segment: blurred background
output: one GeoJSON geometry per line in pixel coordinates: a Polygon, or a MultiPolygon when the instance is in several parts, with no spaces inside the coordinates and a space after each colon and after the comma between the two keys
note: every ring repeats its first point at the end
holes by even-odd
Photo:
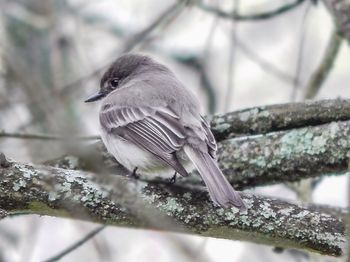
{"type": "MultiPolygon", "coordinates": [[[[254,106],[327,98],[349,98],[350,64],[350,52],[349,45],[336,36],[332,18],[322,2],[307,0],[252,0],[248,1],[230,0],[183,1],[167,0],[99,0],[1,0],[0,53],[0,149],[9,157],[18,161],[39,163],[58,157],[74,146],[46,138],[62,137],[72,134],[83,137],[98,135],[98,104],[83,104],[84,99],[99,88],[99,79],[108,65],[122,53],[131,51],[145,53],[170,67],[182,81],[202,102],[204,114],[221,113],[254,106]],[[328,61],[324,79],[319,83],[314,79],[320,69],[328,61]],[[23,134],[43,134],[34,138],[23,134]]],[[[281,251],[270,247],[240,242],[180,235],[176,235],[177,239],[184,241],[191,246],[191,255],[178,248],[167,233],[108,227],[91,240],[65,257],[61,261],[236,261],[339,261],[334,258],[319,256],[297,251],[281,251]]],[[[99,225],[89,223],[48,217],[21,216],[0,221],[0,261],[45,261],[84,236],[99,225]]],[[[305,201],[346,207],[346,176],[325,178],[313,188],[305,201]]],[[[262,194],[294,199],[301,198],[298,185],[290,186],[276,185],[253,190],[262,194]]],[[[91,143],[85,140],[78,143],[91,143]]]]}

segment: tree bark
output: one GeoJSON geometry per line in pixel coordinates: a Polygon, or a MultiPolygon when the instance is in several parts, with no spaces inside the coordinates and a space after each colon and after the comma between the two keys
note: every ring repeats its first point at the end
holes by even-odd
{"type": "Polygon", "coordinates": [[[153,228],[220,238],[245,240],[270,245],[289,248],[298,248],[333,256],[339,256],[343,253],[342,246],[345,241],[343,219],[330,212],[326,213],[315,211],[315,208],[307,208],[281,200],[272,199],[248,194],[242,194],[243,199],[247,206],[248,211],[241,213],[234,209],[225,209],[213,206],[208,197],[207,192],[197,188],[190,189],[172,185],[149,183],[117,176],[109,177],[107,183],[96,183],[92,181],[97,178],[90,173],[52,167],[13,163],[8,167],[0,167],[0,209],[3,216],[14,214],[18,212],[28,212],[34,214],[76,218],[111,225],[144,228],[153,228]],[[166,215],[160,220],[156,212],[147,213],[140,211],[140,206],[145,208],[152,207],[166,215]],[[175,226],[168,226],[161,221],[169,219],[175,222],[175,226]],[[117,191],[113,192],[116,187],[117,191]]]}
{"type": "Polygon", "coordinates": [[[294,129],[297,128],[315,126],[328,123],[335,121],[343,121],[350,120],[350,100],[346,99],[335,99],[331,100],[309,101],[306,102],[279,104],[266,106],[260,106],[232,112],[225,114],[221,114],[211,117],[211,128],[218,142],[229,138],[260,134],[266,134],[271,132],[294,129]]]}

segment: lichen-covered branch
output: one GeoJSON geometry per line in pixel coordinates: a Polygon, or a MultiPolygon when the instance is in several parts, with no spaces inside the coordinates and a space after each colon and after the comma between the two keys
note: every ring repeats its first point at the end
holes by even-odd
{"type": "Polygon", "coordinates": [[[328,124],[312,127],[308,127],[297,129],[238,139],[233,139],[222,142],[219,147],[219,163],[225,175],[229,178],[230,182],[240,187],[255,186],[280,182],[295,181],[300,180],[304,178],[313,177],[325,174],[344,174],[347,170],[350,148],[350,121],[336,122],[328,124]]]}
{"type": "Polygon", "coordinates": [[[255,107],[220,115],[216,115],[211,118],[211,125],[213,133],[218,141],[233,137],[260,134],[303,127],[314,126],[332,122],[350,120],[350,100],[344,99],[335,99],[329,100],[312,101],[296,103],[277,104],[275,105],[255,107]]]}
{"type": "Polygon", "coordinates": [[[298,248],[329,255],[338,256],[342,254],[342,246],[345,242],[344,225],[342,219],[329,213],[322,213],[280,200],[272,199],[245,194],[241,194],[249,210],[244,213],[239,213],[234,209],[225,209],[213,206],[209,200],[207,192],[196,188],[192,189],[169,185],[150,183],[114,176],[115,184],[122,185],[134,194],[128,194],[126,200],[119,187],[117,201],[112,201],[110,197],[112,189],[92,182],[92,174],[84,172],[57,168],[16,163],[12,163],[8,168],[0,168],[0,209],[10,214],[17,212],[29,211],[35,214],[77,218],[105,224],[130,227],[157,228],[157,223],[149,223],[133,213],[131,206],[140,198],[145,205],[154,207],[162,212],[167,218],[175,221],[178,226],[168,230],[220,238],[244,240],[287,248],[298,248]]]}
{"type": "Polygon", "coordinates": [[[8,214],[5,210],[1,209],[0,210],[0,220],[8,216],[8,214]]]}

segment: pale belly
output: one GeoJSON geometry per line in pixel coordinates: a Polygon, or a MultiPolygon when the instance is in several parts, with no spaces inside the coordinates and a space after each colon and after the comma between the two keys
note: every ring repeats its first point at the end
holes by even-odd
{"type": "MultiPolygon", "coordinates": [[[[171,178],[175,174],[175,170],[166,164],[165,164],[159,160],[154,155],[127,141],[114,135],[112,136],[103,132],[101,133],[102,140],[106,147],[109,153],[113,155],[119,163],[123,165],[127,169],[131,172],[137,167],[137,174],[148,176],[158,176],[171,178]]],[[[188,172],[192,171],[194,167],[187,157],[183,157],[180,161],[188,172]]]]}

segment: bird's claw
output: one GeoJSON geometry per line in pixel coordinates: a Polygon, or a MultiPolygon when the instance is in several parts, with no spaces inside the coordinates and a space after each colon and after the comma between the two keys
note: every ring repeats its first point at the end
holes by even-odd
{"type": "Polygon", "coordinates": [[[175,172],[173,176],[169,179],[169,184],[175,184],[176,183],[176,179],[177,173],[175,172]]]}
{"type": "Polygon", "coordinates": [[[128,174],[128,177],[136,179],[139,179],[140,178],[139,174],[136,173],[138,172],[136,172],[138,168],[136,166],[132,172],[128,174]]]}

